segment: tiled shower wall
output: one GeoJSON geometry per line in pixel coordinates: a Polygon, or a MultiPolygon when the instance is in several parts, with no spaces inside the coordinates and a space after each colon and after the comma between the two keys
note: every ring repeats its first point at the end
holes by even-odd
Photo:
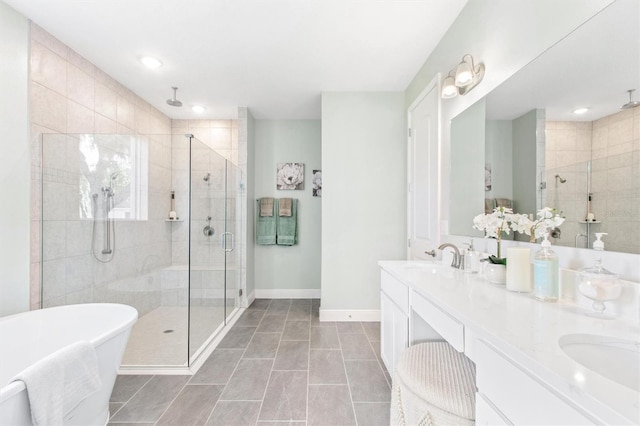
{"type": "MultiPolygon", "coordinates": [[[[171,120],[61,42],[33,23],[31,29],[30,101],[32,153],[31,272],[30,286],[31,292],[30,302],[32,310],[40,307],[40,268],[42,264],[48,278],[57,279],[65,278],[65,284],[56,283],[52,289],[50,304],[70,303],[86,301],[90,291],[100,291],[91,280],[100,276],[100,271],[90,264],[71,259],[75,256],[89,256],[89,252],[80,255],[73,247],[87,235],[86,223],[81,223],[76,215],[64,219],[65,223],[44,224],[46,230],[52,226],[55,230],[58,248],[45,247],[46,259],[42,259],[40,226],[41,214],[41,189],[43,172],[46,185],[72,186],[77,184],[64,168],[54,167],[50,170],[41,170],[41,148],[38,134],[76,134],[81,133],[149,135],[149,181],[158,183],[170,175],[171,165],[170,139],[171,120]],[[71,279],[80,285],[66,284],[67,276],[71,279]]],[[[146,234],[155,235],[153,242],[146,247],[135,246],[135,241],[130,237],[130,246],[126,248],[127,238],[117,244],[123,251],[134,250],[138,253],[116,267],[133,272],[139,278],[134,287],[131,281],[113,281],[109,287],[123,298],[112,298],[131,304],[140,303],[139,309],[145,311],[160,303],[159,278],[149,273],[155,266],[170,265],[171,228],[163,219],[169,207],[168,195],[170,180],[165,179],[164,188],[156,186],[150,190],[166,194],[156,201],[150,201],[146,234]],[[151,291],[152,297],[144,297],[131,288],[144,288],[151,291]]],[[[127,235],[125,223],[120,235],[127,235]]]]}
{"type": "MultiPolygon", "coordinates": [[[[33,23],[31,29],[31,83],[32,199],[30,309],[40,308],[41,266],[45,266],[48,278],[53,270],[59,282],[44,292],[51,297],[47,305],[84,302],[94,295],[98,301],[117,301],[137,305],[141,314],[159,305],[186,305],[187,272],[178,272],[171,265],[185,265],[187,260],[186,242],[188,222],[168,223],[164,221],[169,209],[169,191],[176,190],[177,212],[186,219],[187,192],[175,188],[184,188],[188,178],[181,161],[185,161],[184,152],[178,152],[189,143],[183,134],[190,133],[234,164],[242,163],[245,176],[247,163],[246,138],[238,144],[238,120],[171,120],[159,111],[64,44],[33,23]],[[79,247],[87,246],[88,222],[83,223],[74,215],[70,218],[56,218],[59,222],[44,224],[46,231],[55,233],[56,238],[45,251],[44,262],[40,250],[42,238],[40,229],[42,176],[40,134],[123,134],[146,135],[150,141],[149,158],[150,203],[148,223],[141,227],[134,223],[118,222],[118,248],[135,254],[121,259],[117,269],[121,272],[105,274],[104,265],[90,264],[90,253],[79,253],[79,247]],[[86,262],[75,262],[72,257],[86,256],[86,262]],[[136,243],[150,236],[153,240],[141,245],[136,243]],[[172,173],[172,163],[179,172],[172,173]],[[67,284],[67,276],[71,277],[71,283],[67,284]],[[166,279],[178,275],[177,279],[166,279]]],[[[243,222],[246,218],[246,193],[240,189],[231,209],[236,230],[236,271],[231,273],[238,281],[246,276],[243,253],[246,248],[243,222]],[[235,211],[244,212],[235,219],[235,211]]],[[[211,273],[195,271],[192,281],[195,295],[211,296],[219,293],[218,279],[210,280],[208,275],[219,277],[220,253],[212,250],[202,250],[194,253],[200,262],[214,261],[211,273]]],[[[74,191],[77,184],[72,171],[60,165],[44,171],[46,185],[66,185],[68,191],[74,191]]],[[[220,220],[220,213],[212,210],[215,222],[220,220]]],[[[194,213],[199,217],[208,212],[203,211],[194,213]]],[[[246,107],[239,110],[247,114],[246,107]]]]}
{"type": "MultiPolygon", "coordinates": [[[[163,306],[177,300],[178,306],[187,302],[181,298],[182,286],[186,285],[186,265],[190,254],[191,266],[191,287],[190,296],[192,305],[210,306],[221,303],[223,299],[225,254],[221,247],[221,238],[225,228],[225,198],[227,202],[226,209],[227,229],[235,234],[237,242],[239,222],[236,217],[238,198],[238,176],[230,171],[237,168],[238,156],[238,135],[237,120],[172,120],[172,141],[173,174],[172,185],[176,199],[176,210],[179,216],[189,210],[189,140],[184,134],[194,134],[194,139],[191,146],[191,239],[189,239],[189,222],[173,222],[172,249],[173,276],[179,276],[178,280],[166,280],[172,288],[163,289],[163,306]],[[206,226],[213,226],[214,234],[206,237],[203,231],[206,226]],[[229,181],[225,189],[225,172],[229,181]],[[225,159],[229,162],[225,171],[225,159]]],[[[239,248],[227,256],[227,290],[238,288],[238,269],[242,253],[239,248]]]]}
{"type": "MultiPolygon", "coordinates": [[[[608,232],[605,241],[605,250],[640,253],[640,158],[640,108],[621,111],[593,122],[547,122],[547,195],[550,205],[557,200],[568,220],[562,226],[562,245],[574,246],[576,233],[586,233],[586,225],[577,222],[584,219],[587,211],[587,161],[592,161],[591,190],[593,195],[592,208],[597,220],[602,223],[590,225],[590,242],[594,240],[593,232],[608,232]],[[563,184],[555,182],[556,173],[568,181],[563,184]]],[[[584,247],[584,239],[579,239],[579,247],[584,247]]]]}

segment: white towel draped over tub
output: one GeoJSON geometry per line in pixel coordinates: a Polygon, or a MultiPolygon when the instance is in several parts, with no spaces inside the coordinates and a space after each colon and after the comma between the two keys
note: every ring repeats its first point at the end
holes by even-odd
{"type": "Polygon", "coordinates": [[[72,410],[83,400],[98,390],[102,385],[98,369],[98,359],[93,345],[87,341],[80,341],[72,344],[57,351],[33,364],[14,377],[11,381],[21,381],[25,383],[31,409],[31,414],[34,425],[45,425],[50,426],[63,425],[63,417],[72,410]]]}

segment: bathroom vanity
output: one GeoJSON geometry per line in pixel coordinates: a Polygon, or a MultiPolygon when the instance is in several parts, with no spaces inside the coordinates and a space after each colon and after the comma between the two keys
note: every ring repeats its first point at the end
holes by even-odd
{"type": "Polygon", "coordinates": [[[509,292],[502,286],[488,283],[481,275],[467,273],[439,263],[412,261],[381,261],[381,356],[388,370],[392,373],[400,353],[409,345],[431,340],[446,340],[457,350],[466,354],[476,365],[476,425],[510,424],[563,425],[608,424],[640,424],[640,386],[638,341],[640,337],[639,317],[605,320],[588,316],[589,310],[570,302],[546,303],[536,301],[531,294],[509,292]]]}

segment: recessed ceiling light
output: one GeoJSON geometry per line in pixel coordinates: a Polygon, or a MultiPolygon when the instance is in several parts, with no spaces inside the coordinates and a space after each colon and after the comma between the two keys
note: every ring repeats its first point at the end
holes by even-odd
{"type": "Polygon", "coordinates": [[[582,108],[578,108],[573,111],[574,114],[582,114],[586,113],[589,109],[590,108],[583,107],[582,108]]]}
{"type": "Polygon", "coordinates": [[[147,67],[151,69],[156,69],[162,66],[162,62],[158,59],[150,56],[145,56],[141,58],[140,57],[140,62],[147,67]]]}
{"type": "Polygon", "coordinates": [[[206,108],[204,106],[198,105],[194,105],[193,107],[192,105],[192,110],[196,113],[200,114],[204,112],[206,108]]]}

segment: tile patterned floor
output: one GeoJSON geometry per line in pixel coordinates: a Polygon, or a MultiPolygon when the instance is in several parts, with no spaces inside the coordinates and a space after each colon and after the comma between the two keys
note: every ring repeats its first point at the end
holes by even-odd
{"type": "Polygon", "coordinates": [[[118,377],[111,399],[111,417],[109,425],[174,425],[178,426],[199,425],[298,425],[348,425],[369,426],[389,424],[390,394],[391,379],[379,356],[380,332],[379,322],[319,322],[319,299],[274,300],[258,299],[242,315],[197,373],[192,376],[157,376],[123,375],[118,377]]]}

